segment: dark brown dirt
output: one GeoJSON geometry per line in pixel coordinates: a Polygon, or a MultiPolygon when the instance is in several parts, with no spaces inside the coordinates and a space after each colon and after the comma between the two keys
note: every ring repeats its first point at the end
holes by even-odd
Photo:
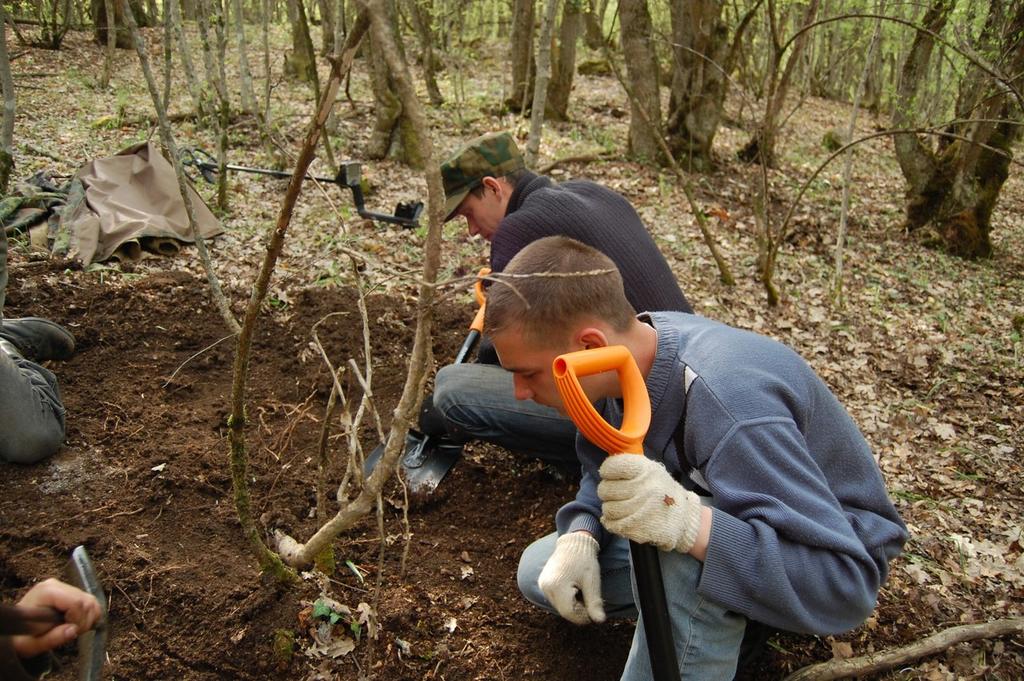
{"type": "MultiPolygon", "coordinates": [[[[631,623],[579,629],[531,607],[519,596],[514,577],[519,553],[533,539],[551,530],[555,509],[573,494],[575,482],[544,466],[493,447],[474,445],[432,496],[414,503],[409,513],[412,535],[406,575],[398,574],[403,551],[400,490],[392,486],[384,514],[386,544],[379,598],[374,591],[382,542],[373,517],[335,543],[337,567],[325,579],[310,575],[297,587],[278,587],[263,580],[240,530],[233,507],[226,434],[234,346],[207,295],[205,282],[181,271],[110,277],[63,268],[67,263],[28,262],[14,254],[7,316],[44,315],[68,324],[78,338],[78,352],[70,361],[56,365],[68,410],[67,446],[54,458],[34,466],[0,465],[4,491],[0,506],[0,599],[13,600],[32,582],[58,573],[73,547],[84,543],[93,557],[110,598],[109,679],[351,679],[369,670],[379,679],[617,679],[629,647],[631,623]],[[374,605],[382,631],[372,644],[362,637],[353,652],[337,659],[313,658],[301,652],[312,646],[307,616],[323,585],[332,598],[355,612],[362,601],[374,605]],[[282,662],[273,642],[282,632],[296,637],[294,658],[282,662]]],[[[316,457],[323,407],[330,387],[327,371],[310,346],[312,325],[330,312],[345,312],[324,322],[320,336],[332,358],[352,356],[362,344],[353,292],[319,287],[299,292],[289,306],[263,318],[254,347],[248,393],[250,476],[255,512],[303,539],[312,533],[316,457]]],[[[382,415],[390,414],[402,386],[413,311],[407,303],[378,297],[369,302],[378,367],[374,385],[382,415]]],[[[894,603],[884,594],[874,623],[848,635],[857,649],[904,643],[913,635],[893,622],[929,621],[936,613],[929,603],[894,603]]],[[[815,637],[777,636],[754,678],[780,678],[797,667],[832,657],[829,644],[815,637]]],[[[436,310],[435,358],[451,358],[462,340],[468,312],[447,303],[436,310]]],[[[58,679],[74,679],[74,651],[63,651],[58,679]]]]}
{"type": "MultiPolygon", "coordinates": [[[[230,339],[208,348],[228,334],[206,295],[204,282],[182,273],[155,274],[127,284],[80,273],[62,274],[60,265],[15,263],[6,313],[45,315],[69,325],[78,338],[78,352],[70,361],[56,365],[68,411],[67,445],[56,457],[35,466],[2,465],[4,493],[0,506],[0,596],[10,601],[35,580],[58,573],[74,545],[87,546],[110,596],[109,678],[117,679],[222,679],[306,678],[317,663],[298,653],[289,665],[276,660],[272,644],[276,630],[293,630],[301,647],[311,643],[297,616],[319,593],[315,579],[291,589],[265,585],[239,528],[232,502],[226,433],[234,344],[230,339]]],[[[407,576],[400,577],[401,540],[387,546],[378,612],[382,631],[371,652],[364,640],[350,656],[329,665],[349,678],[356,665],[373,664],[381,678],[615,678],[628,650],[630,625],[577,630],[532,609],[518,596],[514,575],[519,553],[529,540],[550,530],[554,509],[572,493],[571,483],[536,464],[495,449],[472,448],[432,497],[414,506],[407,576]]],[[[251,484],[256,513],[271,512],[301,538],[316,528],[311,520],[317,446],[328,383],[326,369],[307,348],[312,324],[329,312],[349,311],[351,315],[329,320],[320,335],[332,356],[348,356],[361,342],[352,292],[318,288],[301,294],[285,312],[262,324],[255,344],[249,390],[251,484]]],[[[384,361],[375,378],[382,413],[388,414],[401,390],[411,311],[405,304],[378,298],[370,302],[375,347],[384,361]]],[[[360,601],[372,602],[380,546],[372,517],[363,528],[336,543],[338,566],[329,583],[332,597],[355,610],[360,601]],[[366,574],[364,585],[344,563],[349,560],[366,574]]],[[[436,357],[451,357],[462,340],[465,310],[439,307],[436,357]]],[[[385,510],[386,536],[401,535],[400,494],[385,510]]],[[[64,652],[62,678],[73,678],[73,654],[64,652]]]]}

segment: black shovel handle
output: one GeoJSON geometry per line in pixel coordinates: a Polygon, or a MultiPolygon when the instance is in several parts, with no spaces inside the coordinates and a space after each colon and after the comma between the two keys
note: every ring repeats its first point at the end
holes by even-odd
{"type": "Polygon", "coordinates": [[[651,667],[653,681],[679,681],[678,662],[673,638],[671,621],[668,611],[664,586],[657,546],[647,544],[640,544],[630,540],[630,550],[637,586],[641,616],[643,620],[651,667]]]}
{"type": "Polygon", "coordinates": [[[477,344],[481,336],[480,332],[475,329],[471,329],[468,333],[454,360],[453,364],[462,364],[473,350],[477,344]]]}

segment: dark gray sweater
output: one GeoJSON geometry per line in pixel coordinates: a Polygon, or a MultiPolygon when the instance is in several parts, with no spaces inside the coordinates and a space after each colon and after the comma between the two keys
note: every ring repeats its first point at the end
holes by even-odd
{"type": "Polygon", "coordinates": [[[692,311],[665,259],[630,203],[618,193],[590,181],[574,180],[558,184],[546,177],[528,171],[517,183],[510,200],[505,217],[499,225],[491,246],[491,270],[499,273],[519,251],[533,241],[550,236],[566,236],[587,244],[601,251],[613,260],[622,274],[626,296],[637,312],[648,311],[692,311]]]}

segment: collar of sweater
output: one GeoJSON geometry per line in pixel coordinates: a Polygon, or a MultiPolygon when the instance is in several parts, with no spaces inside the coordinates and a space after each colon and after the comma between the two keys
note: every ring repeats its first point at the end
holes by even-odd
{"type": "Polygon", "coordinates": [[[646,443],[659,451],[663,451],[664,447],[671,439],[677,428],[685,398],[684,375],[685,367],[680,358],[682,353],[680,332],[664,312],[649,312],[639,316],[640,320],[653,326],[657,333],[657,347],[653,364],[645,379],[651,403],[652,415],[646,443]]]}
{"type": "Polygon", "coordinates": [[[506,211],[506,215],[514,212],[521,207],[527,196],[537,189],[551,186],[554,182],[549,178],[535,173],[531,171],[526,171],[517,183],[510,198],[506,211]]]}

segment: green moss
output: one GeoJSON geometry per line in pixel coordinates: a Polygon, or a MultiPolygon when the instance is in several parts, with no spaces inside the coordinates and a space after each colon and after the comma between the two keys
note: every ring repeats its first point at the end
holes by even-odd
{"type": "Polygon", "coordinates": [[[315,567],[321,572],[327,575],[333,575],[336,568],[336,561],[332,545],[328,544],[322,551],[315,556],[314,561],[315,567]]]}
{"type": "Polygon", "coordinates": [[[295,634],[292,630],[286,629],[278,629],[274,631],[273,648],[273,657],[282,668],[287,667],[291,663],[295,650],[295,634]]]}

